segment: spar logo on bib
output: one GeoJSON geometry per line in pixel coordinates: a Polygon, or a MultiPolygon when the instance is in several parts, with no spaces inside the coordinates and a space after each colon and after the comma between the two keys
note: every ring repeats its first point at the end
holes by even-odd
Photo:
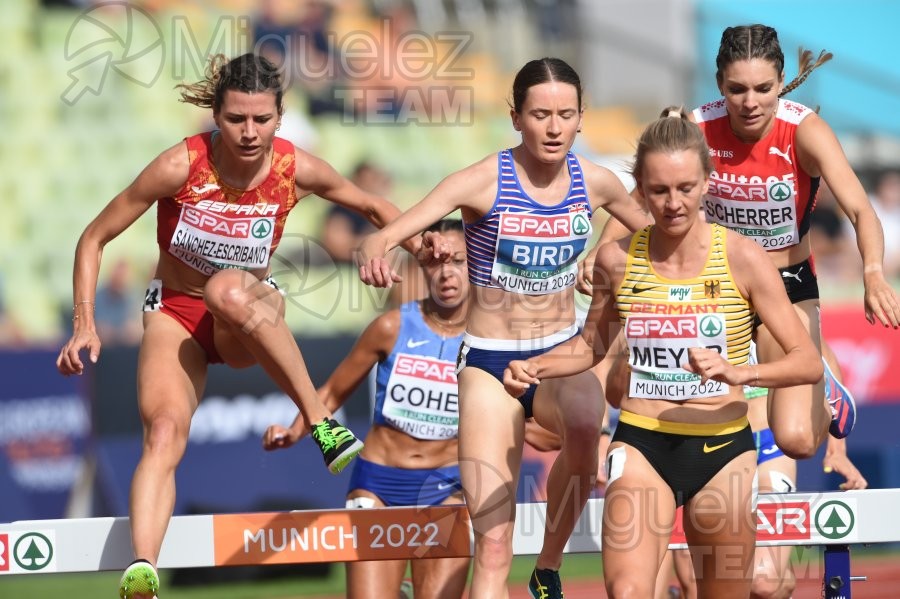
{"type": "Polygon", "coordinates": [[[793,194],[791,187],[787,183],[779,182],[771,186],[769,190],[769,195],[775,202],[782,202],[791,198],[793,194]]]}
{"type": "Polygon", "coordinates": [[[701,318],[699,327],[702,335],[706,337],[718,337],[723,331],[723,324],[721,318],[717,316],[705,316],[701,318]]]}
{"type": "Polygon", "coordinates": [[[635,339],[645,338],[672,339],[697,338],[697,323],[695,318],[691,316],[670,316],[666,317],[652,316],[647,317],[631,315],[626,320],[626,336],[635,339]]]}
{"type": "Polygon", "coordinates": [[[585,214],[581,213],[576,213],[572,225],[572,229],[575,234],[580,236],[590,234],[591,230],[591,225],[585,214]]]}
{"type": "Polygon", "coordinates": [[[446,361],[427,358],[423,357],[399,354],[395,366],[394,372],[400,375],[404,375],[436,382],[457,384],[457,376],[455,370],[455,365],[446,361]]]}

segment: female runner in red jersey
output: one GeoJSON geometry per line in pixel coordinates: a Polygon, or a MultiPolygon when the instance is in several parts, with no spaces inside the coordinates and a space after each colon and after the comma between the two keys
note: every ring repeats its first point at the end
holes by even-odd
{"type": "Polygon", "coordinates": [[[209,363],[224,363],[239,369],[258,362],[304,414],[330,471],[339,472],[363,447],[353,434],[334,420],[318,397],[293,336],[284,320],[285,300],[269,277],[271,256],[278,246],[288,213],[303,198],[312,193],[361,213],[378,227],[390,222],[400,213],[390,202],[360,190],[324,162],[275,136],[283,113],[283,84],[276,67],[264,58],[249,53],[227,62],[222,56],[212,58],[206,79],[197,84],[180,86],[183,101],[211,110],[217,130],[186,138],[160,154],[87,226],[77,245],[74,269],[74,330],[56,362],[63,375],[83,374],[82,350],[87,350],[91,363],[98,360],[101,346],[92,315],[102,249],[157,203],[159,262],[144,303],[144,329],[138,361],[138,404],[144,428],[143,452],[131,483],[130,518],[135,561],[122,576],[119,592],[121,599],[155,597],[160,583],[155,567],[175,501],[175,470],[185,451],[192,416],[202,397],[209,363]]]}

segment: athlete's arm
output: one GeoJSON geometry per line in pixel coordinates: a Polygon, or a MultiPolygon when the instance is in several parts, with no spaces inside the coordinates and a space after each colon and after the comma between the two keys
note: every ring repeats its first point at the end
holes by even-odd
{"type": "Polygon", "coordinates": [[[884,241],[882,225],[864,189],[849,163],[834,133],[824,120],[814,113],[805,118],[797,128],[795,140],[799,160],[803,169],[812,176],[820,175],[824,178],[855,230],[857,245],[864,265],[865,303],[866,318],[873,324],[876,318],[885,326],[900,327],[900,301],[883,274],[884,241]]]}
{"type": "Polygon", "coordinates": [[[93,310],[101,258],[104,247],[130,226],[160,198],[174,195],[187,180],[189,172],[189,161],[185,143],[181,142],[163,152],[148,165],[127,188],[114,197],[93,221],[86,228],[80,237],[76,247],[73,276],[73,301],[75,309],[72,337],[61,350],[56,364],[63,375],[82,374],[84,365],[78,353],[83,349],[88,348],[91,362],[98,361],[101,344],[95,329],[93,310]]]}
{"type": "Polygon", "coordinates": [[[600,203],[609,213],[597,242],[594,247],[587,251],[584,259],[579,265],[579,275],[576,284],[579,292],[589,295],[593,294],[592,276],[597,247],[607,242],[621,238],[653,222],[636,188],[629,194],[616,176],[608,169],[593,164],[583,159],[581,163],[585,165],[585,183],[590,197],[612,197],[612,203],[600,203]],[[618,215],[625,214],[629,220],[620,220],[618,215]],[[637,229],[629,229],[628,221],[637,229]],[[622,197],[624,191],[626,198],[622,197]]]}
{"type": "Polygon", "coordinates": [[[603,245],[598,248],[594,279],[610,282],[606,292],[594,293],[582,333],[541,355],[525,360],[512,361],[505,370],[503,382],[509,394],[517,398],[533,384],[538,385],[543,378],[555,378],[573,375],[589,369],[601,361],[613,345],[620,328],[619,321],[612,292],[622,279],[620,272],[624,263],[622,241],[603,245]]]}
{"type": "MultiPolygon", "coordinates": [[[[352,182],[338,173],[330,164],[298,148],[295,148],[295,182],[298,188],[298,197],[302,198],[312,193],[322,198],[357,212],[379,229],[396,219],[401,212],[394,204],[379,196],[362,190],[352,182]]],[[[410,238],[399,244],[415,256],[418,251],[421,241],[417,238],[410,238]]]]}
{"type": "MultiPolygon", "coordinates": [[[[477,211],[478,201],[488,193],[495,193],[497,172],[495,155],[448,176],[420,201],[383,229],[367,236],[359,249],[358,262],[360,278],[364,283],[378,287],[388,287],[401,280],[385,259],[385,255],[402,240],[417,234],[457,209],[477,211]]],[[[434,259],[442,258],[446,248],[438,246],[429,246],[434,259]]]]}
{"type": "MultiPolygon", "coordinates": [[[[351,394],[366,378],[374,365],[386,359],[396,342],[400,325],[400,310],[393,310],[376,318],[363,332],[345,359],[337,366],[328,379],[316,392],[328,411],[334,412],[344,405],[351,394]]],[[[309,432],[309,424],[300,411],[288,429],[279,425],[269,425],[263,436],[263,446],[265,450],[280,449],[290,447],[309,432]]]]}
{"type": "Polygon", "coordinates": [[[644,206],[628,193],[619,178],[610,170],[583,159],[579,159],[583,166],[586,190],[592,202],[598,201],[598,205],[605,209],[609,214],[619,220],[629,231],[634,232],[652,223],[652,220],[644,206]]]}
{"type": "Polygon", "coordinates": [[[731,384],[748,384],[759,387],[782,387],[816,383],[823,375],[823,368],[820,354],[789,300],[779,273],[764,251],[755,241],[732,231],[727,231],[727,256],[735,280],[743,295],[747,297],[760,319],[767,327],[785,354],[781,359],[756,365],[729,366],[740,374],[716,379],[731,384]]]}

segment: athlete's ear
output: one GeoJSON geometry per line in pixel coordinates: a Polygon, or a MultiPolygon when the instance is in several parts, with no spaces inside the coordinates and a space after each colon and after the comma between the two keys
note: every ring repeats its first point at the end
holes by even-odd
{"type": "Polygon", "coordinates": [[[703,186],[701,195],[705,195],[708,193],[710,181],[708,176],[704,178],[703,186]]]}
{"type": "Polygon", "coordinates": [[[513,109],[510,110],[510,115],[514,129],[517,131],[521,131],[521,127],[519,121],[519,116],[517,112],[513,109]]]}

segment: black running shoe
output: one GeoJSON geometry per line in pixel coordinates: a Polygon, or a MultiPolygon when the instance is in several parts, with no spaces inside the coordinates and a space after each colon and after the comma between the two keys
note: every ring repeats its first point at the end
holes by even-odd
{"type": "Polygon", "coordinates": [[[560,578],[558,571],[547,569],[539,569],[535,568],[529,581],[528,587],[530,594],[533,599],[563,599],[564,595],[562,591],[560,578]]]}

